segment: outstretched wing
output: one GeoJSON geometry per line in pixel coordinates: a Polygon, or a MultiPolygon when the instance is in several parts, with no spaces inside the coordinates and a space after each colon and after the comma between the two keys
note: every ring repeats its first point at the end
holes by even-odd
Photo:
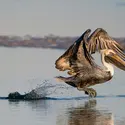
{"type": "Polygon", "coordinates": [[[105,49],[111,49],[117,53],[121,58],[125,59],[124,48],[118,44],[115,40],[111,38],[105,30],[101,28],[97,28],[90,36],[88,39],[88,43],[87,45],[88,51],[92,54],[96,52],[97,51],[105,49]]]}
{"type": "Polygon", "coordinates": [[[85,79],[87,77],[89,77],[89,73],[92,71],[95,72],[92,69],[92,68],[94,64],[93,58],[92,58],[90,53],[88,51],[86,47],[86,43],[85,43],[87,40],[88,36],[90,32],[86,32],[83,37],[83,40],[79,41],[81,42],[76,43],[75,48],[73,50],[73,54],[72,58],[69,58],[70,64],[71,62],[71,67],[72,69],[76,74],[70,77],[64,77],[60,76],[56,77],[57,80],[62,81],[74,87],[77,87],[77,83],[80,83],[81,81],[81,77],[82,79],[84,75],[85,79]]]}
{"type": "Polygon", "coordinates": [[[95,63],[91,55],[88,51],[86,47],[86,44],[88,36],[90,32],[86,32],[84,35],[83,40],[80,40],[82,41],[78,44],[77,42],[76,45],[77,47],[75,48],[73,52],[74,52],[74,53],[71,59],[70,58],[71,68],[75,71],[73,72],[77,72],[76,73],[80,71],[85,72],[89,72],[89,70],[93,67],[91,66],[95,65],[95,63]]]}
{"type": "Polygon", "coordinates": [[[118,56],[117,54],[110,52],[109,54],[105,56],[105,58],[106,62],[114,64],[115,66],[125,71],[125,61],[118,56]]]}
{"type": "Polygon", "coordinates": [[[71,68],[70,64],[71,66],[70,62],[70,58],[71,60],[72,56],[76,55],[76,52],[78,48],[81,41],[82,41],[83,37],[86,32],[92,32],[90,31],[92,30],[88,29],[73,43],[68,49],[67,49],[65,53],[58,58],[55,62],[55,64],[56,68],[62,71],[67,70],[68,70],[71,68]]]}

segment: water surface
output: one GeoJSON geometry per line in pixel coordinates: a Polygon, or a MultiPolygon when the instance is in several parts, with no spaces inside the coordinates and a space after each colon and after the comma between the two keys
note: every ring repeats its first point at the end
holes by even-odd
{"type": "MultiPolygon", "coordinates": [[[[0,100],[0,109],[1,113],[0,122],[3,125],[23,125],[21,124],[28,125],[115,125],[124,125],[125,123],[125,83],[124,85],[125,78],[124,72],[116,68],[115,69],[115,74],[112,80],[106,83],[92,87],[97,90],[98,96],[94,99],[90,99],[82,92],[77,91],[76,89],[69,86],[63,83],[59,83],[53,78],[58,75],[66,75],[66,73],[60,72],[56,70],[54,65],[55,61],[65,50],[40,49],[36,49],[32,48],[31,49],[25,48],[4,48],[0,47],[0,55],[1,59],[0,64],[0,96],[7,96],[9,92],[18,91],[23,94],[26,92],[30,91],[39,85],[42,89],[38,92],[44,96],[53,97],[49,100],[25,101],[16,101],[0,100]],[[46,85],[47,87],[43,86],[46,85]]],[[[96,54],[96,59],[100,64],[99,59],[96,54]]]]}

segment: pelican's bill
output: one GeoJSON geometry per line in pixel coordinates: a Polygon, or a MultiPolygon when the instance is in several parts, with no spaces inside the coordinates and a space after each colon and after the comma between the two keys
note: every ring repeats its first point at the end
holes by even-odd
{"type": "Polygon", "coordinates": [[[112,53],[108,54],[106,57],[105,55],[105,60],[108,62],[113,64],[117,67],[125,71],[125,61],[116,54],[112,53]]]}

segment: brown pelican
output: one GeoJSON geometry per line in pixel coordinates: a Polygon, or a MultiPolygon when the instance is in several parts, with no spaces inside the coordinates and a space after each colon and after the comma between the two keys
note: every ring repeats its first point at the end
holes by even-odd
{"type": "MultiPolygon", "coordinates": [[[[87,88],[93,85],[99,84],[108,81],[112,78],[114,73],[114,69],[111,63],[115,65],[123,70],[125,70],[125,62],[122,58],[124,57],[124,54],[121,49],[119,44],[114,43],[116,42],[111,42],[109,46],[105,44],[102,48],[100,44],[100,48],[98,47],[101,51],[101,57],[104,67],[101,67],[96,64],[93,59],[91,55],[95,50],[90,52],[89,51],[89,47],[91,47],[91,43],[90,45],[87,40],[89,39],[88,37],[90,33],[90,30],[88,30],[82,35],[83,39],[83,40],[76,42],[68,49],[66,57],[67,57],[68,54],[68,60],[66,63],[70,67],[67,69],[71,69],[73,72],[71,77],[63,77],[61,76],[57,77],[58,79],[63,81],[68,84],[74,87],[78,87],[76,88],[81,91],[81,90],[86,92],[85,93],[92,97],[94,97],[97,95],[96,91],[92,88],[87,88]],[[70,54],[71,52],[71,56],[70,54]]],[[[56,63],[58,64],[58,59],[56,63]]],[[[98,48],[96,47],[95,47],[96,49],[98,48]]],[[[65,66],[64,64],[63,66],[65,66]]]]}
{"type": "MultiPolygon", "coordinates": [[[[105,49],[107,50],[110,49],[114,51],[114,52],[118,54],[117,55],[123,59],[125,59],[124,49],[114,40],[111,38],[105,30],[101,28],[97,28],[88,38],[86,44],[88,45],[86,45],[89,52],[91,54],[95,53],[97,51],[102,52],[100,51],[105,49]]],[[[55,64],[57,69],[59,69],[61,71],[69,70],[68,73],[69,75],[73,75],[74,73],[71,67],[70,59],[72,58],[73,54],[76,54],[72,51],[77,48],[76,45],[78,46],[82,39],[84,34],[86,34],[86,32],[91,32],[90,28],[89,30],[88,28],[81,36],[79,39],[75,41],[73,45],[71,45],[67,51],[61,56],[56,60],[55,64]]]]}

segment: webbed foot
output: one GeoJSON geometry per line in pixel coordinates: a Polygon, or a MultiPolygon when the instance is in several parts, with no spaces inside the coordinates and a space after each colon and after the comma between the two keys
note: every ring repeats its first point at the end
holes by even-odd
{"type": "Polygon", "coordinates": [[[96,97],[97,96],[97,92],[92,88],[84,88],[78,87],[76,88],[80,91],[85,91],[85,94],[89,95],[91,97],[96,97]]]}
{"type": "Polygon", "coordinates": [[[88,88],[85,90],[85,94],[89,95],[91,97],[96,97],[97,96],[97,92],[92,88],[88,88]]]}

